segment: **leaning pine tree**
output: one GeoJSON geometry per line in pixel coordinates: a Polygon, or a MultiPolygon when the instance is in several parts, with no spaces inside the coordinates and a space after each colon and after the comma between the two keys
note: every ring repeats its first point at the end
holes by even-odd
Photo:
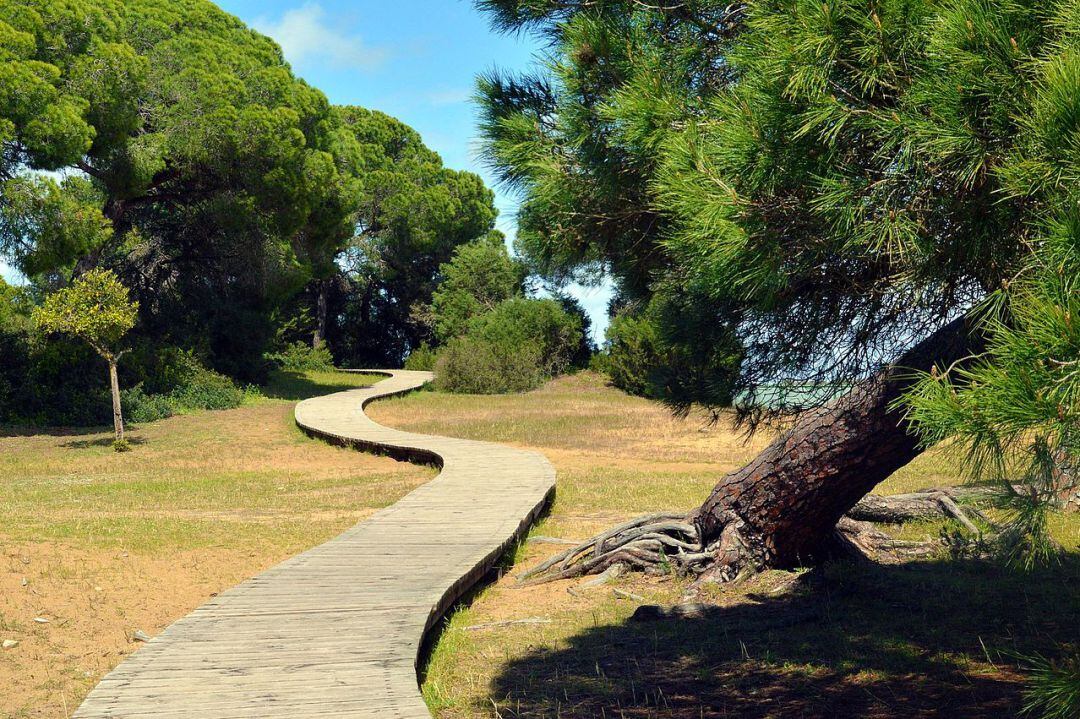
{"type": "MultiPolygon", "coordinates": [[[[486,149],[493,166],[523,195],[521,248],[539,270],[561,277],[583,267],[603,266],[625,294],[684,293],[738,336],[743,348],[735,387],[749,422],[795,412],[797,422],[748,465],[721,479],[703,505],[689,514],[641,519],[573,549],[541,569],[550,577],[600,571],[614,563],[642,566],[673,560],[720,580],[759,568],[799,566],[867,539],[843,517],[881,481],[919,455],[931,440],[960,435],[983,457],[995,434],[972,400],[990,383],[1006,393],[1005,375],[1016,362],[1042,366],[1050,378],[1076,378],[1075,283],[1051,293],[1034,276],[1059,279],[1074,266],[1047,259],[1049,250],[1075,258],[1080,238],[1072,218],[1080,193],[1080,3],[1075,0],[867,0],[646,3],[485,0],[480,3],[504,29],[535,29],[551,42],[548,72],[536,77],[491,76],[481,81],[486,149]],[[1033,320],[1032,302],[1055,308],[1057,324],[1033,320]],[[1009,351],[1030,336],[1024,352],[1009,351]]],[[[1029,416],[1045,420],[1035,445],[1022,445],[1048,476],[1066,477],[1076,439],[1077,391],[1043,392],[1029,416]]],[[[1019,428],[1006,436],[1017,448],[1033,435],[1019,428]]]]}

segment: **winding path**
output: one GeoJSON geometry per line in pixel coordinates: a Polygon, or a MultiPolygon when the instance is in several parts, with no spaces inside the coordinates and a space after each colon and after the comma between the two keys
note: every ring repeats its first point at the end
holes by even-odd
{"type": "Polygon", "coordinates": [[[554,469],[541,454],[488,443],[415,434],[382,427],[363,414],[363,406],[371,400],[413,390],[430,380],[430,373],[399,371],[373,386],[306,400],[295,407],[296,422],[312,435],[406,459],[434,462],[443,468],[438,477],[330,541],[294,557],[220,595],[166,629],[105,677],[75,713],[76,719],[134,717],[229,719],[330,717],[424,719],[430,716],[417,687],[417,662],[424,636],[454,601],[479,581],[540,511],[554,488],[554,469]]]}

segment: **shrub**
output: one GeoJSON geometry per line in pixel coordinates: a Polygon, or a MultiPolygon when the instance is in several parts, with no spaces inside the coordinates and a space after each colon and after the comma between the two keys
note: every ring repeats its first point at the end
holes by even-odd
{"type": "Polygon", "coordinates": [[[142,385],[138,385],[121,391],[121,402],[128,421],[135,423],[145,423],[158,421],[172,416],[177,411],[174,403],[168,395],[148,395],[143,389],[142,385]]]}
{"type": "MultiPolygon", "coordinates": [[[[0,422],[36,426],[97,426],[109,424],[112,420],[111,401],[107,384],[103,381],[100,358],[80,343],[63,339],[47,342],[38,341],[30,334],[0,331],[0,408],[0,422]]],[[[128,420],[138,423],[157,421],[180,412],[208,409],[229,409],[243,404],[247,394],[229,378],[205,368],[191,352],[172,348],[152,348],[140,346],[120,364],[127,388],[121,392],[121,403],[128,420]]]]}
{"type": "Polygon", "coordinates": [[[613,319],[607,331],[607,342],[603,355],[593,365],[608,375],[614,385],[630,393],[662,400],[678,408],[686,408],[693,402],[712,407],[722,407],[731,405],[736,380],[744,354],[736,329],[724,319],[724,309],[704,298],[685,291],[668,289],[656,293],[647,305],[626,308],[613,319]]]}
{"type": "Polygon", "coordinates": [[[331,352],[325,345],[315,348],[303,342],[295,342],[287,346],[282,352],[266,356],[268,360],[284,370],[301,372],[308,371],[328,371],[334,369],[334,361],[331,352]]]}
{"type": "Polygon", "coordinates": [[[436,365],[436,388],[444,392],[479,394],[496,394],[528,391],[542,383],[547,378],[542,369],[543,354],[536,344],[500,345],[470,336],[453,339],[440,353],[436,365]]]}
{"type": "Polygon", "coordinates": [[[187,378],[185,382],[170,393],[169,398],[178,411],[203,410],[220,410],[234,408],[243,404],[246,395],[243,389],[239,387],[229,378],[211,370],[200,367],[197,371],[187,378]]]}
{"type": "Polygon", "coordinates": [[[422,371],[430,371],[434,370],[437,358],[436,353],[427,343],[423,343],[418,347],[411,351],[404,364],[405,370],[422,371]]]}
{"type": "Polygon", "coordinates": [[[450,341],[439,354],[436,366],[436,387],[444,391],[464,393],[489,394],[529,391],[567,368],[580,345],[582,326],[580,319],[566,312],[557,301],[546,299],[513,298],[470,320],[465,334],[450,341]]]}
{"type": "Polygon", "coordinates": [[[546,299],[513,298],[500,304],[491,311],[473,318],[468,325],[467,335],[507,349],[517,347],[532,346],[539,350],[540,356],[538,360],[542,375],[553,376],[565,371],[578,349],[583,329],[580,319],[567,313],[557,301],[546,299]]]}
{"type": "Polygon", "coordinates": [[[654,371],[663,362],[658,349],[658,335],[656,325],[647,318],[627,313],[621,313],[612,319],[606,333],[607,345],[593,367],[607,374],[613,385],[631,394],[647,397],[655,397],[654,371]]]}
{"type": "Polygon", "coordinates": [[[431,314],[436,335],[441,342],[445,342],[466,332],[471,319],[493,309],[503,302],[521,293],[525,277],[525,271],[521,263],[512,258],[507,251],[502,233],[494,232],[486,237],[458,247],[451,261],[440,266],[441,283],[432,296],[431,314]]]}

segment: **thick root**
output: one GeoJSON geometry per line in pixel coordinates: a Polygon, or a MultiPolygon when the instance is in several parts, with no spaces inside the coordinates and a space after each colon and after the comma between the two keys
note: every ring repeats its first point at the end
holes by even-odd
{"type": "MultiPolygon", "coordinates": [[[[667,512],[643,516],[617,526],[590,539],[577,543],[520,575],[517,581],[524,586],[609,572],[633,569],[649,573],[675,573],[696,578],[700,581],[734,582],[760,571],[761,566],[751,545],[743,539],[739,521],[731,521],[717,540],[703,547],[698,530],[685,513],[667,512]]],[[[981,491],[949,488],[929,490],[890,497],[869,496],[860,501],[837,525],[835,554],[885,562],[893,562],[930,555],[940,549],[940,543],[898,541],[876,529],[870,522],[899,523],[906,521],[939,518],[953,518],[972,534],[982,535],[973,517],[992,527],[984,515],[969,504],[962,507],[956,500],[981,491]]]]}
{"type": "Polygon", "coordinates": [[[716,557],[712,552],[702,551],[696,527],[686,521],[686,513],[660,513],[641,517],[618,526],[554,556],[519,576],[519,582],[528,585],[604,572],[617,565],[649,572],[666,571],[670,569],[681,571],[694,571],[695,566],[703,568],[716,557]]]}
{"type": "Polygon", "coordinates": [[[897,524],[909,521],[932,519],[955,519],[973,534],[981,533],[971,517],[979,519],[989,525],[989,520],[976,508],[970,505],[962,507],[957,500],[992,496],[990,491],[978,488],[949,488],[945,489],[930,489],[912,493],[888,496],[868,495],[859,501],[847,514],[848,518],[858,521],[897,524]]]}

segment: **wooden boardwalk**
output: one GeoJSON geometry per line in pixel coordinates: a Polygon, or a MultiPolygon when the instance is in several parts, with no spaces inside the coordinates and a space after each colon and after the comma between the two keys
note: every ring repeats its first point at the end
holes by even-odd
{"type": "Polygon", "coordinates": [[[361,408],[370,400],[415,389],[430,379],[429,373],[400,371],[374,386],[303,401],[296,408],[296,422],[308,432],[330,440],[442,465],[438,477],[334,539],[282,563],[211,600],[165,630],[105,677],[75,713],[76,718],[143,717],[217,719],[366,717],[425,719],[430,716],[418,690],[416,663],[424,636],[454,601],[481,579],[540,511],[554,487],[554,469],[541,454],[493,444],[408,433],[382,427],[366,417],[361,408]]]}

